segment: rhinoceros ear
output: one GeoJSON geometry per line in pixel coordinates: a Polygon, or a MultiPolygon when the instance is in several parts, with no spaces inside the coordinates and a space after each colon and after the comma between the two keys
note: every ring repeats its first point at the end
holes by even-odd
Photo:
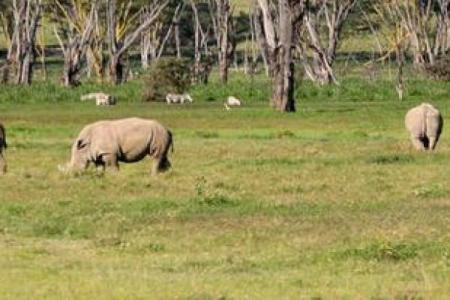
{"type": "Polygon", "coordinates": [[[81,140],[81,139],[77,141],[77,149],[80,150],[87,146],[88,144],[88,142],[84,140],[81,140]]]}

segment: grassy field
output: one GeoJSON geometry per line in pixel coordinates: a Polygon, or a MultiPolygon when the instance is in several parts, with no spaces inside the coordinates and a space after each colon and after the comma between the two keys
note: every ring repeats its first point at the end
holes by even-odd
{"type": "Polygon", "coordinates": [[[234,75],[228,89],[214,82],[208,87],[195,87],[192,92],[196,101],[193,105],[179,106],[140,102],[141,83],[134,83],[116,88],[103,87],[119,96],[119,105],[111,109],[78,102],[79,94],[100,87],[88,83],[77,89],[64,89],[50,84],[38,83],[31,88],[0,87],[0,118],[7,126],[10,147],[7,152],[9,174],[0,179],[0,299],[368,299],[445,299],[450,293],[450,193],[448,171],[450,147],[448,130],[444,130],[442,140],[435,154],[417,153],[411,150],[403,124],[403,116],[408,107],[425,100],[431,100],[448,117],[449,84],[418,80],[409,83],[407,101],[397,102],[390,83],[345,79],[340,87],[319,88],[305,83],[298,91],[298,113],[286,115],[271,111],[265,100],[268,94],[267,82],[260,79],[251,82],[234,75]],[[158,119],[174,132],[175,152],[170,156],[174,167],[171,171],[155,178],[149,177],[150,161],[122,166],[120,173],[97,174],[92,170],[80,176],[62,175],[56,167],[69,159],[71,143],[84,124],[100,119],[139,116],[158,119]],[[225,111],[220,101],[228,92],[251,100],[242,108],[225,111]]]}

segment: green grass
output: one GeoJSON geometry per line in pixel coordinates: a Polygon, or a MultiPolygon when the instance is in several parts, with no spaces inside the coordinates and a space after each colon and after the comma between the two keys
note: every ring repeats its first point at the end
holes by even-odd
{"type": "Polygon", "coordinates": [[[450,146],[446,129],[435,154],[416,153],[412,150],[403,126],[404,112],[413,105],[429,98],[441,109],[448,123],[449,84],[416,79],[409,81],[406,101],[398,102],[389,80],[366,81],[360,76],[348,75],[339,87],[320,88],[306,82],[297,89],[298,109],[297,114],[279,114],[268,108],[269,83],[261,74],[253,80],[234,74],[228,87],[221,86],[213,77],[212,85],[193,87],[194,105],[168,106],[163,103],[141,103],[140,98],[143,84],[136,82],[117,87],[87,83],[76,89],[66,89],[47,83],[38,83],[29,89],[2,85],[0,92],[0,117],[7,127],[10,147],[7,152],[9,172],[0,182],[0,298],[11,299],[310,299],[337,299],[445,298],[450,292],[450,238],[449,231],[450,193],[448,174],[450,146]],[[149,177],[150,161],[121,166],[120,173],[97,174],[93,169],[79,176],[68,176],[57,172],[57,165],[69,160],[71,143],[84,124],[100,119],[138,116],[158,119],[174,131],[175,151],[171,156],[174,169],[155,178],[149,177]],[[119,95],[119,105],[110,109],[78,101],[81,93],[100,89],[119,95]],[[229,93],[247,100],[242,108],[225,111],[221,103],[229,93]]]}

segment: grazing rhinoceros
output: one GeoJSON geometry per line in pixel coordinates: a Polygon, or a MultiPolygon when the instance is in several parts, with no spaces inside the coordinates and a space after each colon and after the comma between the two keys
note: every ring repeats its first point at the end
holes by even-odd
{"type": "Polygon", "coordinates": [[[7,165],[6,166],[6,161],[3,155],[3,151],[7,148],[6,138],[6,134],[4,126],[0,122],[0,175],[6,173],[7,165]]]}
{"type": "Polygon", "coordinates": [[[130,163],[139,161],[149,154],[154,160],[153,166],[151,174],[155,175],[158,171],[166,171],[171,165],[167,157],[169,148],[173,146],[171,132],[164,127],[157,121],[138,118],[128,118],[124,119],[101,121],[90,124],[84,127],[73,144],[71,159],[66,168],[59,168],[63,171],[68,171],[73,170],[78,171],[86,169],[91,162],[97,167],[102,167],[104,171],[106,166],[111,167],[115,170],[119,169],[119,162],[123,162],[130,163]]]}
{"type": "Polygon", "coordinates": [[[414,147],[418,150],[434,150],[441,134],[443,125],[443,120],[439,110],[438,110],[430,104],[426,103],[422,103],[422,104],[408,111],[405,118],[405,125],[410,134],[410,137],[414,147]]]}

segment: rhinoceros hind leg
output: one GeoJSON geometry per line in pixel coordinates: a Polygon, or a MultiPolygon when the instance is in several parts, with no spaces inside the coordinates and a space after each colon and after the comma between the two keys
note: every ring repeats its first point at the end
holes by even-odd
{"type": "Polygon", "coordinates": [[[7,170],[7,166],[6,161],[1,151],[1,148],[0,151],[0,175],[1,175],[5,174],[7,170]]]}
{"type": "Polygon", "coordinates": [[[429,148],[427,149],[432,150],[434,150],[436,146],[438,141],[438,137],[429,137],[429,148]]]}
{"type": "Polygon", "coordinates": [[[160,169],[161,158],[154,158],[154,159],[151,172],[151,176],[156,176],[158,173],[160,169]]]}
{"type": "Polygon", "coordinates": [[[416,150],[422,151],[426,150],[425,144],[423,140],[423,139],[420,138],[415,136],[411,136],[411,138],[410,138],[413,145],[416,150]]]}
{"type": "Polygon", "coordinates": [[[161,156],[163,157],[158,157],[154,158],[153,164],[152,166],[151,175],[154,176],[161,172],[167,171],[171,166],[171,164],[167,157],[165,156],[161,156]]]}

